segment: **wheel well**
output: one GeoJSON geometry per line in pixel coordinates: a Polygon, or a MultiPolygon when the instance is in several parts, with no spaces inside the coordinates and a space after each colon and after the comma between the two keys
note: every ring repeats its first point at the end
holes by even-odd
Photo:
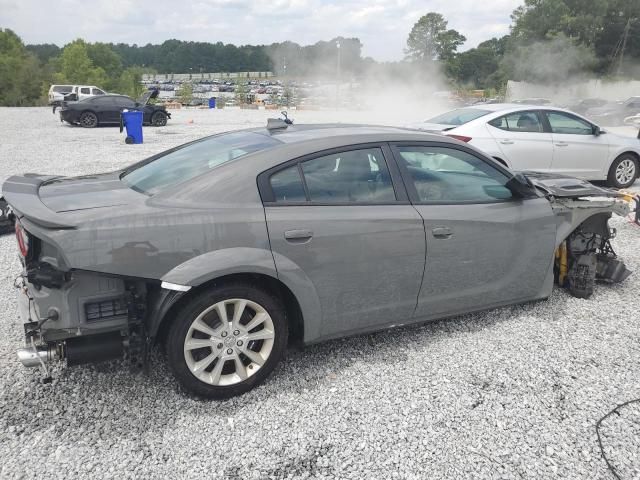
{"type": "Polygon", "coordinates": [[[501,158],[497,157],[494,156],[493,159],[497,161],[503,165],[508,168],[508,167],[507,163],[503,160],[501,158]]]}
{"type": "Polygon", "coordinates": [[[289,344],[301,344],[304,337],[304,327],[302,311],[296,298],[288,287],[278,279],[262,274],[244,273],[242,274],[234,274],[218,277],[193,288],[170,308],[162,318],[155,341],[163,345],[171,323],[171,318],[194,296],[200,292],[226,282],[243,283],[257,287],[279,298],[284,308],[289,328],[289,344]]]}

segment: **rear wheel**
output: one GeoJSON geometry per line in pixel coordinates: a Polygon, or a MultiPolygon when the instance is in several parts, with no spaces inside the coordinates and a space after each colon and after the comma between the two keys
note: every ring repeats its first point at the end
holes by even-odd
{"type": "Polygon", "coordinates": [[[95,113],[87,111],[82,113],[79,119],[79,122],[82,127],[89,128],[95,128],[98,124],[98,119],[95,113]]]}
{"type": "Polygon", "coordinates": [[[616,158],[612,164],[609,171],[607,181],[608,185],[615,188],[626,188],[632,185],[638,176],[638,161],[632,154],[624,154],[616,158]]]}
{"type": "Polygon", "coordinates": [[[242,283],[226,286],[221,286],[197,295],[178,313],[168,333],[166,348],[169,365],[176,378],[188,390],[203,397],[219,399],[231,397],[247,392],[265,380],[280,360],[286,348],[288,331],[283,308],[278,300],[262,290],[242,283]]]}
{"type": "Polygon", "coordinates": [[[158,127],[162,126],[166,126],[167,122],[167,116],[164,112],[158,111],[152,115],[151,120],[151,125],[154,126],[158,127]]]}

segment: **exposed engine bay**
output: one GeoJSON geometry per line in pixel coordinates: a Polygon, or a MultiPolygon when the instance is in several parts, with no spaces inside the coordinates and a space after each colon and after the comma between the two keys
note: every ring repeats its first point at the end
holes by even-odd
{"type": "Polygon", "coordinates": [[[622,261],[618,259],[612,247],[610,241],[616,236],[616,230],[608,227],[608,221],[610,214],[601,213],[590,218],[584,222],[562,242],[556,251],[556,258],[554,271],[557,284],[562,287],[567,288],[572,295],[579,298],[587,298],[592,295],[596,281],[611,283],[618,283],[626,279],[631,273],[622,261]]]}
{"type": "Polygon", "coordinates": [[[634,210],[638,216],[640,195],[632,192],[625,192],[602,188],[588,182],[562,176],[538,173],[526,173],[527,178],[549,199],[553,210],[559,220],[554,267],[555,282],[561,287],[565,288],[574,296],[580,298],[589,298],[593,293],[596,282],[618,283],[623,281],[633,273],[627,269],[623,261],[618,258],[611,244],[617,232],[607,224],[613,213],[624,217],[634,210]]]}

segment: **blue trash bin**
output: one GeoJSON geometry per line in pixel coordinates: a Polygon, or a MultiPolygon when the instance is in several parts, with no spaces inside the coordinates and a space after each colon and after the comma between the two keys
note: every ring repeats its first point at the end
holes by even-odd
{"type": "Polygon", "coordinates": [[[216,99],[215,97],[211,97],[210,99],[209,97],[209,102],[208,104],[210,109],[215,109],[216,107],[216,99]]]}
{"type": "Polygon", "coordinates": [[[127,144],[143,144],[143,112],[139,111],[123,111],[121,114],[121,129],[126,128],[127,137],[124,139],[127,144]]]}

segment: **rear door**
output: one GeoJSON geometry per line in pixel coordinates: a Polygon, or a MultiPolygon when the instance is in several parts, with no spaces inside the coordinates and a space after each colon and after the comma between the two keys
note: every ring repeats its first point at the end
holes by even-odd
{"type": "Polygon", "coordinates": [[[586,120],[562,111],[549,110],[544,112],[550,128],[553,139],[553,154],[552,171],[588,180],[605,179],[607,174],[609,155],[609,142],[606,135],[594,135],[594,125],[586,120]]]}
{"type": "Polygon", "coordinates": [[[511,112],[488,122],[487,127],[490,133],[495,139],[505,158],[514,170],[550,171],[552,165],[553,149],[551,134],[545,131],[542,119],[538,111],[534,110],[511,112]]]}
{"type": "Polygon", "coordinates": [[[539,298],[549,294],[553,279],[552,264],[555,241],[555,219],[548,201],[544,198],[516,199],[505,186],[509,178],[509,174],[471,150],[461,146],[434,143],[430,144],[394,144],[393,148],[410,197],[423,219],[426,236],[427,254],[424,277],[415,314],[422,317],[435,317],[454,314],[539,298]]]}
{"type": "Polygon", "coordinates": [[[313,283],[321,305],[322,328],[321,335],[327,337],[403,322],[411,317],[415,308],[425,261],[425,241],[422,219],[409,203],[396,166],[388,160],[392,153],[385,144],[368,144],[327,151],[290,162],[262,174],[259,183],[264,204],[271,246],[278,270],[288,268],[285,259],[296,264],[313,283]]]}

